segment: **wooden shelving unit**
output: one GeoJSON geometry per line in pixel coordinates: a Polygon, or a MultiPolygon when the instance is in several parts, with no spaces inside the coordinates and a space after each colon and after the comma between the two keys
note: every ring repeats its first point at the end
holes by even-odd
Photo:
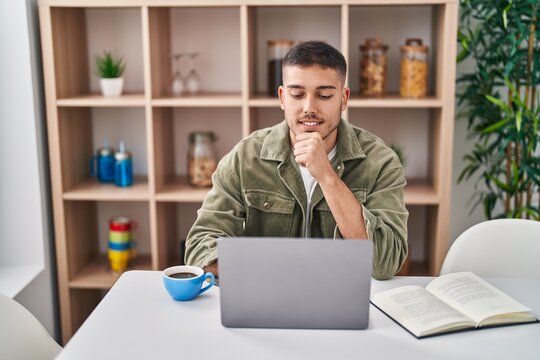
{"type": "MultiPolygon", "coordinates": [[[[394,122],[384,130],[398,140],[400,119],[420,116],[424,119],[404,126],[415,132],[426,148],[408,156],[422,165],[411,167],[405,197],[407,207],[422,209],[423,259],[411,261],[410,274],[437,274],[448,247],[454,108],[456,40],[458,0],[295,0],[281,1],[259,0],[39,0],[48,129],[62,336],[67,341],[118,278],[108,270],[102,236],[106,214],[140,208],[145,215],[137,219],[146,230],[134,268],[158,270],[179,262],[178,241],[185,236],[193,217],[193,204],[200,204],[209,190],[191,189],[185,178],[185,155],[188,133],[201,127],[215,131],[220,139],[218,152],[223,155],[238,141],[255,130],[281,121],[278,99],[262,94],[266,86],[266,40],[273,38],[312,39],[325,40],[341,50],[349,62],[349,83],[353,92],[345,118],[364,128],[365,112],[387,113],[394,122]],[[430,92],[428,98],[415,100],[403,99],[396,95],[396,72],[389,73],[390,95],[377,99],[359,98],[357,81],[358,45],[367,37],[383,32],[396,53],[406,36],[412,37],[425,29],[430,51],[430,92]],[[90,175],[88,163],[105,133],[129,137],[128,145],[136,146],[135,186],[125,189],[97,183],[90,175]],[[129,53],[128,66],[132,78],[126,78],[126,93],[118,98],[103,98],[99,93],[92,65],[92,55],[106,47],[129,53]],[[204,92],[196,95],[175,97],[169,92],[172,67],[170,54],[196,45],[203,47],[206,57],[202,59],[204,92]],[[371,23],[370,32],[364,28],[371,18],[382,20],[371,23]],[[296,18],[294,28],[288,29],[288,18],[296,18]],[[189,215],[182,211],[183,207],[191,207],[189,215]]],[[[391,57],[389,66],[400,67],[391,57]]]]}

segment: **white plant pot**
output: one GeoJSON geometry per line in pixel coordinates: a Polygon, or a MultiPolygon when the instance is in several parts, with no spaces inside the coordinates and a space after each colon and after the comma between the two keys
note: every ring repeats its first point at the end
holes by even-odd
{"type": "Polygon", "coordinates": [[[105,79],[100,79],[100,84],[102,93],[104,97],[113,97],[120,96],[122,92],[123,88],[123,78],[103,78],[105,79]]]}

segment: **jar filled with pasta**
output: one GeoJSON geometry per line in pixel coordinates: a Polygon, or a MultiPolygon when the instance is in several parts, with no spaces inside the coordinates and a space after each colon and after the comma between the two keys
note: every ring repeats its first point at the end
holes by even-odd
{"type": "Polygon", "coordinates": [[[382,38],[377,37],[375,38],[368,38],[363,45],[360,45],[361,54],[360,59],[360,93],[362,96],[373,97],[380,97],[385,94],[386,84],[387,60],[387,54],[388,46],[384,44],[382,38]]]}
{"type": "Polygon", "coordinates": [[[401,97],[414,98],[420,98],[425,97],[427,93],[428,77],[428,70],[427,61],[428,47],[424,45],[421,39],[406,39],[405,45],[401,46],[400,79],[400,93],[401,97]]]}
{"type": "Polygon", "coordinates": [[[189,134],[189,143],[190,143],[188,155],[188,180],[190,184],[195,187],[212,187],[212,175],[217,167],[217,158],[214,144],[216,137],[214,133],[210,131],[206,132],[198,131],[189,134]]]}

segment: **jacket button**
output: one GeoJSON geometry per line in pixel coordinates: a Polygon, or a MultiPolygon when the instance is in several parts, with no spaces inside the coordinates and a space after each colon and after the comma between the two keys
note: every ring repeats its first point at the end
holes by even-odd
{"type": "Polygon", "coordinates": [[[264,202],[263,206],[265,209],[269,209],[271,205],[267,200],[266,202],[264,202]]]}

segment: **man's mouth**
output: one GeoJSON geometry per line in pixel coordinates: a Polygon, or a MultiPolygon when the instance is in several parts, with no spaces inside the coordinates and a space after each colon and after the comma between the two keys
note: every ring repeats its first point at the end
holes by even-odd
{"type": "Polygon", "coordinates": [[[316,126],[320,123],[316,121],[301,121],[300,123],[305,126],[316,126]]]}

